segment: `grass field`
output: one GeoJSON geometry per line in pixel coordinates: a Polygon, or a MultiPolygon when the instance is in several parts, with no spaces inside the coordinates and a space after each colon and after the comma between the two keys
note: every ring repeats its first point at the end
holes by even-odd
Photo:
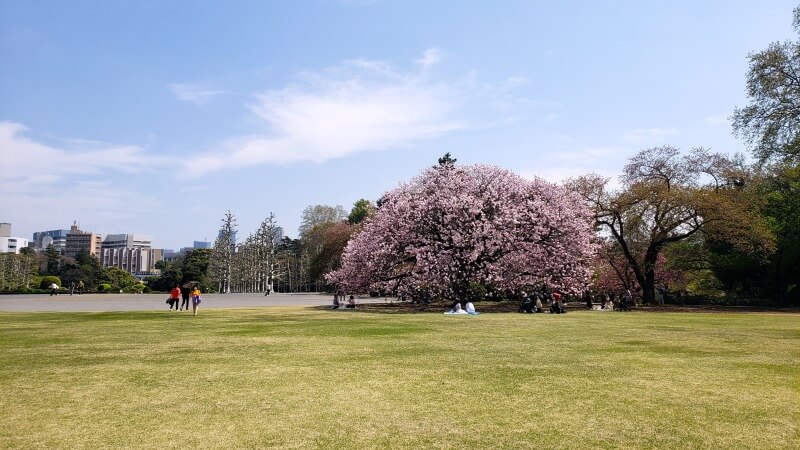
{"type": "Polygon", "coordinates": [[[290,308],[203,310],[198,317],[166,311],[111,313],[0,313],[0,448],[65,447],[188,447],[579,448],[797,448],[800,437],[800,314],[648,313],[571,312],[565,315],[486,314],[476,317],[429,314],[394,314],[290,308]]]}

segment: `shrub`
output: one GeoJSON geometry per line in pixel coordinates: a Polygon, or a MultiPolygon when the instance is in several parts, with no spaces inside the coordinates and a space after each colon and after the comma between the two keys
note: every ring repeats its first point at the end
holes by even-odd
{"type": "Polygon", "coordinates": [[[145,284],[137,283],[125,289],[126,294],[127,293],[135,293],[139,294],[143,292],[145,288],[145,284]]]}
{"type": "Polygon", "coordinates": [[[52,283],[53,284],[54,283],[60,287],[61,287],[61,281],[59,277],[55,276],[44,276],[41,280],[39,285],[41,289],[49,289],[52,283]]]}
{"type": "Polygon", "coordinates": [[[103,283],[98,286],[98,290],[101,292],[107,292],[111,291],[112,288],[110,284],[106,283],[103,283]]]}

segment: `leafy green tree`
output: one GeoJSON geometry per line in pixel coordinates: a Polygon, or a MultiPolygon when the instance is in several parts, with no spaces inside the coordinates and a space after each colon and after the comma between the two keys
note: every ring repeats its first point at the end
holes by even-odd
{"type": "Polygon", "coordinates": [[[299,229],[301,239],[303,239],[311,230],[320,225],[331,223],[335,223],[343,221],[347,219],[347,214],[341,205],[332,206],[326,205],[315,205],[306,207],[302,213],[301,222],[299,229]]]}
{"type": "MultiPolygon", "coordinates": [[[[765,202],[762,212],[777,240],[777,248],[767,264],[760,261],[753,261],[728,248],[715,248],[715,255],[727,264],[730,273],[720,273],[721,278],[738,283],[745,281],[765,295],[781,300],[800,303],[800,60],[800,41],[773,42],[765,50],[748,55],[750,60],[747,82],[748,105],[733,112],[733,131],[745,141],[762,164],[765,171],[755,184],[759,195],[765,202]]],[[[800,38],[800,6],[793,10],[793,28],[800,38]]]]}
{"type": "Polygon", "coordinates": [[[348,217],[348,222],[351,224],[358,224],[362,222],[368,218],[374,215],[377,209],[375,204],[370,201],[366,199],[361,199],[356,201],[348,217]]]}
{"type": "Polygon", "coordinates": [[[86,289],[88,290],[92,290],[96,289],[100,282],[107,279],[107,269],[102,266],[99,260],[95,255],[91,255],[87,250],[83,249],[76,254],[75,260],[81,270],[81,276],[77,281],[83,281],[86,289]]]}
{"type": "Polygon", "coordinates": [[[181,260],[173,261],[169,262],[162,260],[156,263],[155,267],[161,271],[159,276],[148,277],[147,280],[148,285],[152,290],[161,291],[170,291],[174,286],[182,283],[183,271],[183,261],[181,260]]]}
{"type": "Polygon", "coordinates": [[[138,280],[130,273],[118,267],[112,267],[107,269],[106,276],[107,277],[104,281],[111,285],[113,289],[120,289],[125,290],[130,288],[134,285],[138,283],[138,280]]]}
{"type": "MultiPolygon", "coordinates": [[[[747,92],[750,102],[747,106],[735,110],[733,117],[733,128],[735,133],[746,141],[760,161],[777,160],[792,161],[796,164],[800,159],[800,81],[800,41],[772,42],[766,50],[749,54],[750,67],[747,77],[747,92]]],[[[800,6],[793,10],[793,28],[800,35],[800,6]]]]}
{"type": "Polygon", "coordinates": [[[191,281],[195,281],[199,282],[204,291],[209,291],[212,287],[208,274],[213,250],[209,249],[195,249],[186,253],[182,260],[182,271],[181,282],[184,283],[191,281]]]}
{"type": "Polygon", "coordinates": [[[57,275],[60,273],[61,263],[61,256],[57,249],[51,244],[46,249],[45,256],[46,254],[47,262],[45,271],[45,275],[57,275]]]}
{"type": "Polygon", "coordinates": [[[652,303],[655,298],[657,262],[664,249],[670,245],[700,235],[728,243],[741,252],[763,258],[775,249],[774,237],[759,214],[753,196],[738,187],[745,182],[746,172],[735,161],[718,154],[712,154],[703,149],[694,149],[689,155],[681,155],[677,149],[670,147],[658,147],[641,151],[631,157],[622,177],[623,187],[615,192],[608,189],[608,179],[594,175],[585,176],[571,182],[572,189],[581,194],[594,213],[596,226],[614,240],[642,290],[643,302],[652,303]]]}
{"type": "Polygon", "coordinates": [[[443,156],[438,159],[438,165],[441,166],[450,165],[454,165],[457,161],[457,159],[451,157],[451,154],[448,152],[443,156]]]}

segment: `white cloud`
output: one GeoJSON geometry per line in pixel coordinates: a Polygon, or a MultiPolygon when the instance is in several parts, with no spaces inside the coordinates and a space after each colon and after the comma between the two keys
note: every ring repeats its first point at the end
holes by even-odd
{"type": "Polygon", "coordinates": [[[143,200],[143,196],[130,190],[137,183],[111,183],[110,179],[118,179],[119,173],[134,173],[149,172],[166,159],[149,155],[141,148],[134,146],[116,146],[95,141],[79,140],[63,140],[63,146],[48,145],[26,136],[27,128],[21,124],[9,122],[0,122],[0,204],[5,212],[18,218],[20,223],[48,223],[48,217],[75,217],[82,213],[97,216],[96,211],[102,211],[104,219],[129,213],[133,200],[143,200]]]}
{"type": "Polygon", "coordinates": [[[421,59],[416,60],[417,63],[421,65],[423,70],[427,70],[434,65],[441,61],[441,53],[439,49],[435,48],[431,48],[424,51],[421,59]]]}
{"type": "Polygon", "coordinates": [[[255,94],[249,108],[269,128],[269,132],[231,138],[215,151],[199,155],[185,162],[195,174],[223,168],[241,167],[262,164],[276,164],[304,161],[320,162],[360,152],[402,147],[487,122],[483,119],[468,118],[465,111],[482,109],[464,107],[469,103],[482,102],[485,109],[509,87],[524,83],[523,79],[514,78],[497,86],[477,83],[472,76],[457,81],[435,80],[424,74],[425,68],[438,60],[438,51],[427,50],[419,62],[424,67],[420,72],[403,72],[384,62],[359,59],[350,60],[318,72],[302,72],[296,81],[280,89],[268,90],[255,94]]]}
{"type": "Polygon", "coordinates": [[[678,130],[671,128],[639,128],[623,133],[623,139],[630,143],[638,145],[643,144],[666,144],[665,139],[678,134],[678,130]]]}
{"type": "Polygon", "coordinates": [[[189,102],[201,107],[206,105],[214,98],[221,95],[227,94],[227,91],[214,89],[208,87],[200,84],[168,84],[169,89],[173,92],[177,99],[189,102]]]}

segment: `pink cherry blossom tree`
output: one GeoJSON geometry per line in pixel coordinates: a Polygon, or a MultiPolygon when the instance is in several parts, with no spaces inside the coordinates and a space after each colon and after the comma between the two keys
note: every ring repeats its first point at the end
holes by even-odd
{"type": "Polygon", "coordinates": [[[340,285],[350,292],[381,290],[412,296],[423,294],[449,299],[465,299],[471,283],[481,283],[498,292],[514,291],[532,285],[573,292],[584,289],[589,281],[594,249],[591,213],[578,196],[557,185],[539,179],[527,180],[507,170],[487,165],[465,166],[442,164],[426,170],[416,178],[385,194],[376,213],[350,241],[344,251],[342,268],[327,274],[328,281],[340,285]]]}

